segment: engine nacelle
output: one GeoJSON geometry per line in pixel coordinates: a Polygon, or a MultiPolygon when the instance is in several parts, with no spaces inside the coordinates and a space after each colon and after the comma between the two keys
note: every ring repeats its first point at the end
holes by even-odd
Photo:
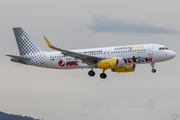
{"type": "Polygon", "coordinates": [[[115,58],[111,58],[113,59],[106,59],[98,61],[96,65],[97,68],[106,69],[110,69],[115,68],[119,66],[119,60],[115,58]]]}
{"type": "Polygon", "coordinates": [[[112,70],[111,68],[112,72],[131,72],[135,71],[135,64],[130,64],[132,65],[123,65],[116,68],[112,68],[112,70]]]}

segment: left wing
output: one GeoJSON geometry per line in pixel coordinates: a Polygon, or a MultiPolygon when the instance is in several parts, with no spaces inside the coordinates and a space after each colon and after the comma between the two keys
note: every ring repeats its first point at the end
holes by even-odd
{"type": "Polygon", "coordinates": [[[83,60],[81,61],[89,65],[93,65],[93,64],[98,62],[99,60],[104,59],[106,58],[104,58],[93,56],[86,55],[71,51],[66,50],[59,48],[56,47],[52,45],[51,44],[44,35],[44,38],[48,46],[53,49],[61,52],[61,54],[63,54],[67,56],[74,57],[72,58],[83,60]]]}

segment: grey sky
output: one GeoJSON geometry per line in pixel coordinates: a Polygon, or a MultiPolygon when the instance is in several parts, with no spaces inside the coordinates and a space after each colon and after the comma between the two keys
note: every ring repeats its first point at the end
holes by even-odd
{"type": "Polygon", "coordinates": [[[179,46],[180,34],[175,34],[164,33],[162,34],[130,33],[113,34],[113,32],[93,32],[87,25],[95,25],[92,20],[93,16],[99,16],[103,15],[108,16],[105,20],[121,20],[127,24],[138,25],[148,25],[169,30],[180,31],[180,18],[179,14],[180,8],[180,0],[174,0],[114,0],[109,1],[99,0],[93,0],[89,1],[79,0],[71,0],[65,1],[53,0],[49,1],[45,0],[33,0],[29,1],[19,0],[2,0],[0,6],[0,13],[1,17],[0,24],[0,33],[1,40],[0,49],[0,56],[1,60],[0,65],[0,110],[9,113],[27,115],[37,118],[44,118],[44,120],[56,120],[60,119],[65,120],[117,120],[121,119],[126,120],[134,119],[141,120],[172,120],[171,114],[180,114],[180,95],[179,66],[180,57],[179,46]],[[109,77],[105,80],[100,80],[99,75],[103,70],[96,70],[96,76],[92,79],[86,74],[90,69],[78,70],[54,70],[22,65],[11,62],[9,57],[3,55],[10,54],[19,55],[19,54],[12,28],[14,27],[22,27],[43,50],[52,51],[47,46],[43,38],[44,34],[50,40],[52,44],[65,49],[70,49],[113,46],[124,45],[150,43],[156,43],[165,45],[177,53],[175,59],[165,62],[155,64],[157,70],[157,74],[151,74],[151,65],[137,65],[135,72],[124,74],[113,73],[109,70],[105,71],[109,77]]]}
{"type": "Polygon", "coordinates": [[[152,98],[151,98],[145,103],[145,107],[152,109],[155,109],[156,105],[156,98],[154,97],[152,98]]]}
{"type": "Polygon", "coordinates": [[[133,33],[142,33],[165,34],[180,34],[180,32],[179,31],[169,30],[171,29],[166,29],[161,27],[157,27],[150,25],[145,24],[141,24],[137,25],[139,24],[128,23],[128,22],[116,19],[112,19],[112,20],[107,18],[106,16],[102,15],[98,16],[93,16],[92,19],[92,24],[87,26],[89,27],[89,28],[96,33],[101,32],[117,33],[120,34],[128,32],[133,33]]]}

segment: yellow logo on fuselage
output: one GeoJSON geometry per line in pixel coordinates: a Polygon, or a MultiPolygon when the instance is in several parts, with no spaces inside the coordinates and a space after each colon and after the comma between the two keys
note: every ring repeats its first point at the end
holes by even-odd
{"type": "Polygon", "coordinates": [[[134,49],[137,49],[144,48],[144,45],[140,45],[142,46],[133,46],[134,49]]]}

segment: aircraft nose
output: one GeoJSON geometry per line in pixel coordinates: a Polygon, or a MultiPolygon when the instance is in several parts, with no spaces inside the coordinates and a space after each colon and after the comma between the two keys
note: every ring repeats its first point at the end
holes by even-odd
{"type": "Polygon", "coordinates": [[[177,54],[173,51],[171,51],[169,55],[170,55],[171,59],[175,57],[176,55],[177,54]]]}

